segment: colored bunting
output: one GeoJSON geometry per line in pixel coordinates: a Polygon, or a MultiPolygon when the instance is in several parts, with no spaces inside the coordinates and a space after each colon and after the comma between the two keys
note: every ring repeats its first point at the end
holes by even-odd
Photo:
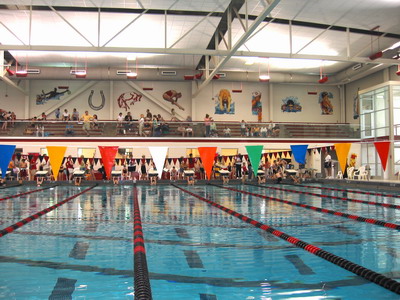
{"type": "Polygon", "coordinates": [[[388,157],[391,143],[388,141],[383,141],[381,142],[374,142],[374,144],[380,158],[383,170],[386,171],[388,157]]]}
{"type": "Polygon", "coordinates": [[[245,146],[248,156],[250,160],[255,177],[257,177],[259,163],[261,159],[262,149],[263,151],[263,145],[253,145],[251,146],[245,146]]]}
{"type": "Polygon", "coordinates": [[[217,147],[198,147],[198,149],[204,168],[208,180],[210,180],[214,159],[216,153],[217,147]]]}
{"type": "Polygon", "coordinates": [[[291,147],[294,158],[299,164],[305,164],[306,162],[306,156],[308,145],[293,145],[289,146],[291,147]]]}
{"type": "Polygon", "coordinates": [[[118,146],[98,146],[99,148],[102,159],[103,165],[104,165],[104,169],[108,178],[111,179],[111,174],[112,168],[114,164],[114,160],[118,150],[118,146]]]}
{"type": "Polygon", "coordinates": [[[158,172],[158,176],[160,180],[161,179],[162,173],[164,167],[166,155],[167,155],[168,147],[166,146],[164,147],[149,147],[150,153],[152,157],[153,161],[158,172]]]}
{"type": "Polygon", "coordinates": [[[334,144],[336,151],[337,156],[342,173],[344,173],[346,165],[347,158],[351,145],[351,143],[342,143],[338,144],[334,144]]]}
{"type": "Polygon", "coordinates": [[[7,169],[8,169],[8,166],[11,160],[16,147],[15,145],[0,145],[0,168],[2,172],[1,177],[3,179],[5,178],[7,169]]]}
{"type": "Polygon", "coordinates": [[[47,146],[47,151],[50,159],[50,163],[53,173],[55,180],[57,180],[60,167],[63,161],[65,152],[66,152],[67,147],[65,146],[47,146]]]}

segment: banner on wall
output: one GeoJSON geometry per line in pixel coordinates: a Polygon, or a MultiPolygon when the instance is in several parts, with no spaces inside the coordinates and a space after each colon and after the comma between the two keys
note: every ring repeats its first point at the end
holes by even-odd
{"type": "Polygon", "coordinates": [[[102,162],[104,166],[104,169],[106,173],[108,179],[111,179],[111,174],[112,168],[114,164],[114,160],[118,150],[118,146],[98,146],[102,158],[102,162]]]}
{"type": "Polygon", "coordinates": [[[341,170],[344,173],[346,166],[347,157],[351,146],[351,143],[337,143],[339,144],[334,144],[337,156],[341,170]]]}
{"type": "Polygon", "coordinates": [[[374,145],[378,154],[380,158],[383,170],[386,171],[388,157],[391,143],[388,141],[385,141],[381,142],[374,142],[374,145]]]}
{"type": "Polygon", "coordinates": [[[4,179],[6,175],[6,172],[8,168],[8,166],[11,160],[16,147],[16,145],[0,145],[0,168],[2,173],[1,174],[1,178],[4,179]]]}
{"type": "Polygon", "coordinates": [[[167,146],[163,147],[149,147],[149,150],[156,168],[157,170],[159,179],[161,179],[164,166],[165,160],[167,154],[168,148],[167,146]]]}
{"type": "Polygon", "coordinates": [[[221,89],[218,94],[215,98],[215,114],[235,114],[235,104],[232,99],[231,94],[227,89],[221,89]]]}
{"type": "Polygon", "coordinates": [[[50,162],[54,177],[55,180],[57,180],[60,167],[63,161],[65,152],[66,152],[67,147],[65,146],[47,146],[47,151],[49,156],[50,162]]]}
{"type": "Polygon", "coordinates": [[[262,95],[260,91],[254,91],[252,94],[252,115],[257,115],[258,117],[258,121],[261,122],[262,120],[262,110],[261,95],[262,95]]]}
{"type": "Polygon", "coordinates": [[[261,159],[262,149],[263,151],[263,145],[253,145],[249,146],[245,146],[253,171],[256,178],[257,176],[259,163],[261,159]]]}
{"type": "Polygon", "coordinates": [[[321,114],[324,115],[332,115],[333,113],[334,108],[332,104],[331,99],[333,99],[333,94],[330,92],[324,91],[320,93],[318,101],[320,105],[321,109],[321,114]]]}
{"type": "Polygon", "coordinates": [[[215,155],[216,153],[217,147],[198,147],[198,149],[206,175],[208,180],[210,180],[212,169],[214,162],[215,155]]]}
{"type": "Polygon", "coordinates": [[[306,156],[308,145],[290,145],[295,161],[299,163],[300,164],[306,164],[306,156]]]}

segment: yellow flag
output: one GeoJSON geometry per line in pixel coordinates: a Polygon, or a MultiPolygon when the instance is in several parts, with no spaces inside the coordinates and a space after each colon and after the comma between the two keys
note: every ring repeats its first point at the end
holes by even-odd
{"type": "Polygon", "coordinates": [[[344,173],[346,165],[347,158],[351,145],[351,143],[337,143],[339,144],[334,144],[334,145],[339,163],[342,173],[344,173]]]}
{"type": "Polygon", "coordinates": [[[48,155],[50,160],[50,164],[52,169],[55,180],[57,180],[59,170],[63,160],[67,147],[65,146],[47,146],[48,155]]]}

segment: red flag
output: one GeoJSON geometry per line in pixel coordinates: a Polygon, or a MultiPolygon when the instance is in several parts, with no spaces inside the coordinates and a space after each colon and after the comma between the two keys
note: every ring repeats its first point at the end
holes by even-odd
{"type": "Polygon", "coordinates": [[[380,158],[383,170],[386,171],[388,155],[389,155],[390,145],[391,142],[387,141],[382,141],[384,142],[374,142],[374,144],[380,158]]]}
{"type": "Polygon", "coordinates": [[[114,164],[114,160],[118,150],[118,146],[98,146],[99,148],[102,159],[102,163],[103,161],[105,171],[109,179],[111,179],[111,174],[112,168],[114,164]]]}

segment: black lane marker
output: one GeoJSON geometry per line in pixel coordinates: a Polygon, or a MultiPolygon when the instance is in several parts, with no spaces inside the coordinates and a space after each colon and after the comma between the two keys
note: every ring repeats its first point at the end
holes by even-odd
{"type": "Polygon", "coordinates": [[[379,193],[373,192],[369,192],[353,190],[348,190],[336,188],[321,187],[304,185],[297,185],[300,187],[312,188],[324,190],[340,191],[341,192],[362,194],[378,196],[389,197],[393,197],[400,198],[400,195],[392,194],[379,193]]]}
{"type": "Polygon", "coordinates": [[[96,232],[97,230],[98,224],[87,224],[84,229],[85,232],[96,232]]]}
{"type": "Polygon", "coordinates": [[[346,235],[359,236],[359,233],[356,232],[344,226],[338,225],[334,226],[331,226],[336,229],[337,229],[343,233],[348,234],[346,235]]]}
{"type": "Polygon", "coordinates": [[[190,237],[186,229],[177,227],[176,226],[175,230],[177,234],[180,238],[189,239],[190,239],[190,237]]]}
{"type": "MultiPolygon", "coordinates": [[[[287,235],[287,234],[272,227],[257,221],[208,199],[193,193],[181,187],[174,184],[170,184],[173,186],[188,194],[217,208],[243,221],[272,234],[286,241],[319,257],[340,267],[381,286],[397,294],[400,294],[400,282],[357,264],[329,252],[292,236],[287,235]]],[[[222,186],[213,185],[222,188],[230,189],[222,186]]]]}
{"type": "MultiPolygon", "coordinates": [[[[27,267],[44,268],[55,270],[63,270],[76,271],[104,276],[116,276],[133,277],[133,270],[123,270],[111,268],[103,268],[95,266],[78,264],[70,264],[48,261],[40,261],[4,256],[0,256],[0,263],[13,263],[23,265],[27,267]]],[[[211,286],[230,287],[259,287],[265,282],[264,280],[246,281],[241,278],[231,278],[190,276],[150,272],[150,278],[153,280],[159,280],[173,282],[196,284],[207,284],[211,286]]],[[[371,283],[370,282],[358,276],[348,276],[344,279],[329,281],[324,281],[325,287],[328,289],[338,288],[348,286],[360,286],[371,283]]],[[[267,282],[276,288],[288,290],[299,289],[321,289],[321,282],[312,283],[290,282],[284,282],[271,280],[267,282]]],[[[388,275],[395,277],[400,277],[399,272],[392,272],[388,275]]]]}
{"type": "Polygon", "coordinates": [[[217,300],[217,296],[213,294],[199,294],[200,298],[200,300],[217,300]]]}
{"type": "Polygon", "coordinates": [[[381,206],[386,208],[399,209],[400,209],[400,205],[386,203],[382,203],[371,201],[369,201],[354,199],[343,197],[333,196],[324,194],[320,194],[309,192],[299,191],[290,189],[280,188],[268,186],[258,185],[254,184],[246,183],[246,185],[275,190],[288,192],[293,193],[308,195],[315,196],[323,198],[328,198],[332,199],[345,201],[359,203],[377,206],[381,206]]]}
{"type": "Polygon", "coordinates": [[[86,257],[87,251],[89,247],[90,244],[87,242],[76,242],[74,246],[69,255],[69,257],[73,258],[78,259],[84,260],[86,257]]]}
{"type": "Polygon", "coordinates": [[[16,223],[1,230],[0,231],[0,237],[2,237],[9,233],[10,233],[17,229],[46,214],[63,205],[69,201],[83,194],[97,186],[97,184],[93,185],[93,186],[88,188],[77,194],[59,202],[52,206],[47,208],[16,223]]]}
{"type": "Polygon", "coordinates": [[[285,255],[285,258],[292,263],[297,270],[298,270],[301,275],[311,275],[315,274],[311,268],[305,264],[301,258],[297,255],[285,255]]]}
{"type": "Polygon", "coordinates": [[[202,261],[199,255],[198,255],[197,251],[191,250],[184,250],[184,253],[186,257],[187,262],[190,268],[204,268],[202,261]]]}
{"type": "Polygon", "coordinates": [[[45,190],[56,187],[58,185],[54,185],[52,186],[47,187],[39,189],[38,189],[31,191],[26,192],[13,195],[1,198],[0,197],[0,201],[6,200],[19,197],[22,196],[37,192],[45,190]]]}
{"type": "Polygon", "coordinates": [[[396,230],[400,230],[400,225],[398,224],[388,222],[380,220],[370,218],[366,218],[361,216],[356,215],[352,215],[345,213],[337,211],[330,210],[314,206],[299,203],[268,196],[263,195],[246,191],[219,185],[213,184],[209,185],[245,194],[250,195],[261,198],[275,201],[291,205],[313,210],[319,212],[333,215],[354,220],[354,221],[363,222],[396,230]]]}
{"type": "Polygon", "coordinates": [[[74,279],[62,278],[58,278],[57,282],[50,296],[49,295],[49,300],[65,300],[72,299],[72,293],[74,292],[75,288],[75,283],[78,281],[74,279]]]}

